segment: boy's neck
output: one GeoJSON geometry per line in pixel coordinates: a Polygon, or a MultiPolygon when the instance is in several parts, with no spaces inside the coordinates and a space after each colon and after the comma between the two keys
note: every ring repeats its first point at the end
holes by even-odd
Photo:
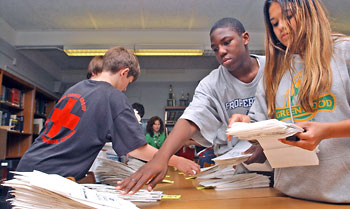
{"type": "Polygon", "coordinates": [[[249,83],[253,81],[257,74],[259,70],[259,64],[256,58],[249,55],[249,60],[248,58],[240,68],[239,71],[232,71],[235,72],[239,72],[233,75],[233,76],[245,83],[249,83]]]}
{"type": "Polygon", "coordinates": [[[113,86],[116,87],[119,79],[118,74],[118,73],[113,74],[110,72],[102,71],[102,72],[95,76],[96,77],[91,78],[91,80],[102,81],[109,83],[113,86]]]}

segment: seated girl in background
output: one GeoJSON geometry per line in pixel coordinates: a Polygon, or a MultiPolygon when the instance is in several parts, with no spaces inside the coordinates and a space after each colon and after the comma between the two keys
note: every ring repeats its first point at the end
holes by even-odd
{"type": "Polygon", "coordinates": [[[157,116],[153,116],[148,120],[146,128],[146,139],[148,144],[158,149],[161,147],[164,142],[166,138],[164,130],[164,126],[163,122],[161,118],[157,116]]]}

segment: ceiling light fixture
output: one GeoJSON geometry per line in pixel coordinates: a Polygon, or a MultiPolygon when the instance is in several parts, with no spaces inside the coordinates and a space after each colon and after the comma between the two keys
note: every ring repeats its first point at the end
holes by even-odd
{"type": "Polygon", "coordinates": [[[199,49],[136,49],[135,48],[134,53],[136,56],[202,56],[204,51],[205,50],[199,49]]]}
{"type": "MultiPolygon", "coordinates": [[[[205,50],[201,49],[178,49],[180,48],[172,49],[153,49],[147,48],[145,49],[131,49],[136,56],[202,56],[205,50]]],[[[91,48],[68,47],[64,47],[64,52],[69,56],[102,56],[106,53],[108,49],[107,48],[109,47],[103,48],[104,47],[99,48],[95,48],[91,47],[91,48]]]]}
{"type": "Polygon", "coordinates": [[[108,49],[64,49],[64,52],[69,56],[102,56],[106,53],[108,49]]]}

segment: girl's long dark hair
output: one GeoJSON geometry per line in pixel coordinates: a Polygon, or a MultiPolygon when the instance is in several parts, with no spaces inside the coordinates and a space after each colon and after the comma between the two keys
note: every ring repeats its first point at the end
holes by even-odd
{"type": "Polygon", "coordinates": [[[149,133],[152,138],[154,134],[153,129],[153,124],[156,123],[154,122],[158,120],[160,123],[160,127],[159,132],[162,133],[164,132],[164,126],[163,122],[161,118],[157,116],[154,116],[150,118],[147,123],[146,129],[147,133],[149,133]]]}

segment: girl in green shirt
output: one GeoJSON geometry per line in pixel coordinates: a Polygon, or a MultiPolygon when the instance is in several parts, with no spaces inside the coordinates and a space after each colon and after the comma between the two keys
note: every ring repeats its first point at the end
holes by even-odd
{"type": "Polygon", "coordinates": [[[146,136],[147,143],[152,146],[158,149],[161,147],[164,142],[166,138],[164,131],[164,126],[163,122],[161,118],[157,116],[154,116],[148,120],[146,130],[147,131],[146,136]]]}

